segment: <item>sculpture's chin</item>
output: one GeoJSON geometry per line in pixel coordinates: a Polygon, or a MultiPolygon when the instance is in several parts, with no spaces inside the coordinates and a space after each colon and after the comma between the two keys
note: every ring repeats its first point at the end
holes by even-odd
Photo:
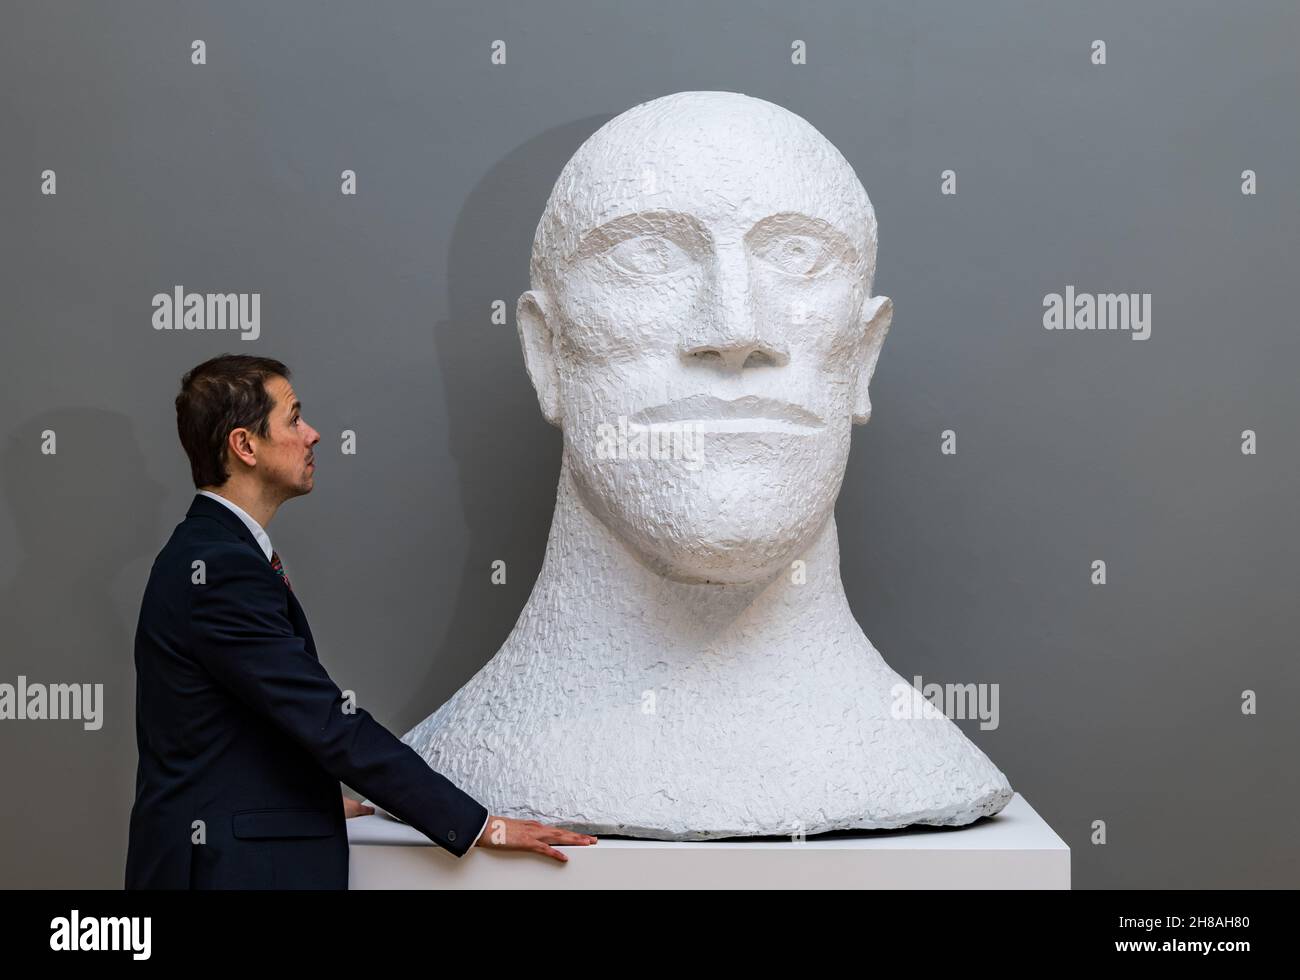
{"type": "Polygon", "coordinates": [[[818,458],[770,458],[764,464],[722,465],[716,460],[704,467],[689,469],[678,463],[635,461],[616,466],[592,465],[582,458],[574,459],[571,474],[585,507],[648,567],[666,578],[686,582],[752,583],[782,573],[808,547],[833,510],[843,473],[843,457],[826,453],[818,458]]]}
{"type": "Polygon", "coordinates": [[[802,539],[759,537],[731,538],[724,540],[701,535],[688,542],[633,532],[619,536],[636,551],[642,562],[659,574],[672,580],[689,583],[747,584],[769,580],[787,568],[802,546],[802,539]]]}
{"type": "Polygon", "coordinates": [[[706,501],[656,494],[636,499],[634,508],[624,506],[621,501],[602,501],[594,511],[603,524],[651,570],[664,577],[680,582],[741,584],[765,581],[790,569],[791,562],[806,550],[830,513],[830,508],[798,509],[783,501],[764,506],[761,499],[749,500],[746,507],[724,509],[708,506],[706,501]]]}

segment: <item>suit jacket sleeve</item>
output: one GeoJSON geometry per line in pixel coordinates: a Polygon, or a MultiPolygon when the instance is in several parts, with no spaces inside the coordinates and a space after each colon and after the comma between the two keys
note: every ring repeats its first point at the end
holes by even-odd
{"type": "Polygon", "coordinates": [[[275,724],[307,750],[327,772],[406,822],[459,858],[473,846],[489,815],[486,808],[431,768],[417,753],[361,709],[345,713],[342,693],[296,633],[288,617],[286,585],[269,565],[247,547],[233,544],[214,549],[206,559],[206,584],[191,584],[191,651],[212,676],[248,707],[275,724]]]}

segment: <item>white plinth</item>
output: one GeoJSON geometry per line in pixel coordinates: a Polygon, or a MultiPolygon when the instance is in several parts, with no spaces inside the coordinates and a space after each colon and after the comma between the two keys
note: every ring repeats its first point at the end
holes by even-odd
{"type": "Polygon", "coordinates": [[[604,838],[594,846],[561,848],[571,859],[565,864],[534,854],[475,847],[458,860],[408,825],[381,814],[348,819],[351,889],[717,889],[721,888],[1066,889],[1070,886],[1070,849],[1019,794],[998,815],[961,828],[922,828],[819,837],[797,842],[787,840],[670,842],[604,838]]]}

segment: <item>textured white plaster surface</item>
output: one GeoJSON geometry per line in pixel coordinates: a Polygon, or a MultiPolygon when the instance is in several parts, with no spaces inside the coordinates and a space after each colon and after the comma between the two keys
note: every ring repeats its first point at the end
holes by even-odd
{"type": "Polygon", "coordinates": [[[901,677],[886,664],[852,617],[840,579],[834,510],[854,424],[870,419],[868,385],[893,315],[890,300],[873,295],[877,222],[866,192],[844,157],[807,122],[776,105],[734,93],[688,91],[637,106],[608,122],[581,146],[559,176],[534,237],[530,289],[519,298],[517,319],[526,365],[546,418],[563,429],[564,449],[555,513],[541,575],[513,631],[497,654],[450,700],[403,737],[423,758],[497,814],[559,824],[579,831],[683,840],[927,824],[960,825],[999,811],[1014,795],[1005,776],[949,719],[937,712],[899,718],[901,677]]]}

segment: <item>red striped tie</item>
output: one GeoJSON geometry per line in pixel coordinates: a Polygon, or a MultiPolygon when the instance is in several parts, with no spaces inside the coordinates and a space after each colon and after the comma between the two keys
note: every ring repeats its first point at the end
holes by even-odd
{"type": "Polygon", "coordinates": [[[288,578],[284,570],[278,552],[273,551],[271,558],[271,566],[276,573],[282,578],[286,586],[292,591],[292,587],[288,578]]]}

